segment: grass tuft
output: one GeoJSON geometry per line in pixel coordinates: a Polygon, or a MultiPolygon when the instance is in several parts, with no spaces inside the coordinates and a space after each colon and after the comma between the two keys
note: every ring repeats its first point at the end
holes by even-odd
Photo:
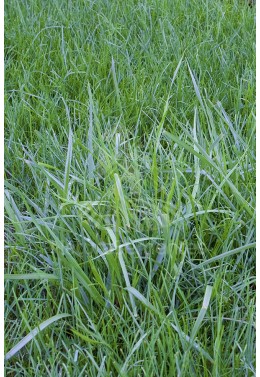
{"type": "Polygon", "coordinates": [[[185,376],[253,376],[255,370],[255,8],[240,0],[196,0],[92,1],[27,1],[10,0],[5,3],[5,354],[6,376],[86,376],[90,377],[185,376]]]}

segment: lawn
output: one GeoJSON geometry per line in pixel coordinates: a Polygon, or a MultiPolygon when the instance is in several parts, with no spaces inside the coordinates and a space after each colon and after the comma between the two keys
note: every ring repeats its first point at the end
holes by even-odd
{"type": "Polygon", "coordinates": [[[129,0],[125,1],[101,0],[7,0],[5,5],[5,376],[102,377],[185,377],[194,376],[249,377],[255,375],[255,43],[255,7],[242,0],[129,0]]]}

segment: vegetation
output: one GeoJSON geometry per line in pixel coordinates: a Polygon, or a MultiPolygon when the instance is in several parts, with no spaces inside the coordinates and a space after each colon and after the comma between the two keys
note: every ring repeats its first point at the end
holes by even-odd
{"type": "Polygon", "coordinates": [[[10,0],[5,2],[5,313],[6,376],[77,376],[100,377],[251,376],[255,374],[255,7],[249,7],[247,1],[229,0],[145,0],[141,1],[71,0],[10,0]]]}

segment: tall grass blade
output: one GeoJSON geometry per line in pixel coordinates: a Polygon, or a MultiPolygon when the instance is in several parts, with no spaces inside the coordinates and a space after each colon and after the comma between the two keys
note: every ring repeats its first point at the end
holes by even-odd
{"type": "Polygon", "coordinates": [[[66,161],[64,179],[64,197],[67,198],[68,198],[69,183],[70,176],[70,172],[72,156],[73,138],[73,134],[71,129],[69,130],[68,145],[67,156],[66,161]]]}
{"type": "Polygon", "coordinates": [[[141,345],[143,341],[147,335],[147,333],[146,333],[144,334],[143,334],[136,344],[134,346],[129,354],[126,359],[121,370],[121,373],[125,373],[127,370],[127,366],[132,356],[138,349],[141,345]]]}
{"type": "Polygon", "coordinates": [[[212,292],[212,286],[207,286],[206,289],[203,301],[202,307],[200,311],[191,333],[191,341],[195,341],[194,340],[201,326],[202,322],[204,318],[209,305],[210,300],[212,292]]]}
{"type": "MultiPolygon", "coordinates": [[[[119,260],[122,270],[126,285],[126,287],[131,289],[131,286],[129,277],[124,260],[123,256],[123,252],[121,248],[118,253],[119,260]]],[[[129,295],[131,304],[132,305],[133,313],[134,316],[137,316],[137,310],[133,294],[129,291],[129,295]]]]}
{"type": "Polygon", "coordinates": [[[204,103],[203,102],[200,92],[199,87],[194,76],[190,67],[188,63],[187,63],[190,75],[192,80],[196,95],[201,105],[201,106],[204,110],[205,111],[204,103]]]}
{"type": "MultiPolygon", "coordinates": [[[[91,100],[89,102],[89,121],[88,140],[88,151],[87,163],[89,179],[93,179],[94,178],[94,174],[95,166],[93,156],[93,104],[91,100]]],[[[90,85],[88,88],[88,89],[90,93],[90,85]]]]}
{"type": "Polygon", "coordinates": [[[120,179],[118,175],[118,174],[115,173],[114,176],[116,184],[116,186],[120,201],[122,208],[121,206],[122,213],[124,217],[126,224],[127,227],[130,227],[130,225],[127,208],[126,202],[124,196],[122,187],[120,179]]]}
{"type": "Polygon", "coordinates": [[[112,73],[113,80],[115,88],[116,95],[119,109],[120,109],[120,115],[123,115],[122,102],[121,104],[120,92],[118,82],[116,75],[115,64],[114,58],[112,57],[111,69],[112,73]]]}

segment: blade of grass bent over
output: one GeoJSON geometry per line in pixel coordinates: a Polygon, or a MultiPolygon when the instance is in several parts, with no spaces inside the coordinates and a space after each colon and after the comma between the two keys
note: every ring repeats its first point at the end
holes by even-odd
{"type": "Polygon", "coordinates": [[[6,354],[5,359],[5,360],[9,360],[12,357],[18,352],[29,342],[41,331],[43,331],[43,330],[54,322],[62,318],[68,317],[71,315],[69,314],[64,313],[62,314],[58,314],[50,318],[43,322],[37,327],[35,328],[26,336],[18,343],[6,354]]]}
{"type": "Polygon", "coordinates": [[[222,259],[233,255],[248,249],[256,247],[256,242],[254,242],[229,251],[225,252],[221,254],[211,258],[203,262],[198,265],[194,265],[193,267],[193,271],[195,269],[201,268],[206,265],[222,259]]]}

